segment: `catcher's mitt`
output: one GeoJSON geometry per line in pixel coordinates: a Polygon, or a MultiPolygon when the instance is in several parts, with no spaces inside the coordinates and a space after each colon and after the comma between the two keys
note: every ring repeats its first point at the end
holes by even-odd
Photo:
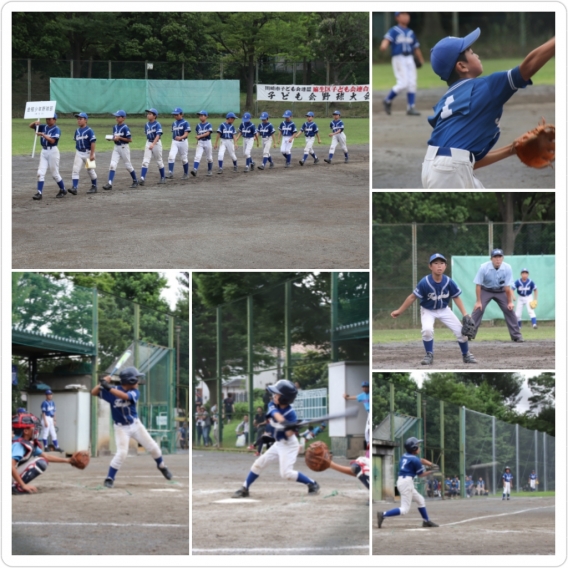
{"type": "Polygon", "coordinates": [[[419,58],[415,55],[413,57],[416,68],[418,69],[422,67],[422,64],[419,58]]]}
{"type": "Polygon", "coordinates": [[[533,310],[537,307],[538,303],[536,300],[534,300],[529,303],[529,304],[532,310],[533,308],[533,310]]]}
{"type": "Polygon", "coordinates": [[[552,163],[555,159],[555,126],[551,124],[546,124],[544,117],[536,128],[522,135],[514,141],[513,146],[519,159],[527,166],[535,168],[543,168],[547,166],[552,166],[552,163]]]}
{"type": "Polygon", "coordinates": [[[77,451],[72,455],[70,463],[72,466],[82,470],[86,468],[89,465],[90,459],[89,453],[86,451],[77,451]]]}
{"type": "Polygon", "coordinates": [[[462,334],[470,340],[475,339],[477,333],[475,323],[470,315],[465,315],[462,320],[462,334]]]}
{"type": "Polygon", "coordinates": [[[316,441],[307,448],[305,452],[305,461],[307,466],[314,471],[324,471],[330,467],[331,459],[331,455],[327,446],[324,442],[316,441]]]}

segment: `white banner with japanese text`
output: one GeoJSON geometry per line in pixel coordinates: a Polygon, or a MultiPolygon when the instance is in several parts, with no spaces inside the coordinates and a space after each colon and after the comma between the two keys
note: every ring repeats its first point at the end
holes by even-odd
{"type": "Polygon", "coordinates": [[[370,99],[370,85],[332,85],[328,86],[310,85],[257,85],[257,101],[318,102],[368,102],[370,99]]]}

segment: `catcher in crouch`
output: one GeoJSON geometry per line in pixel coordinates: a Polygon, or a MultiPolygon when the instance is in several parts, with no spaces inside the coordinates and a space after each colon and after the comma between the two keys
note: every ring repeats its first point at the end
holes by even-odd
{"type": "Polygon", "coordinates": [[[463,362],[467,364],[476,364],[477,362],[473,354],[469,352],[468,338],[463,331],[471,318],[467,313],[460,296],[462,292],[458,285],[450,278],[444,275],[447,265],[447,260],[442,254],[436,253],[430,257],[429,266],[432,274],[422,278],[414,290],[397,310],[390,313],[394,319],[400,315],[418,298],[420,302],[420,309],[422,328],[422,340],[426,352],[421,365],[432,365],[434,360],[434,323],[437,318],[448,327],[456,336],[462,355],[463,362]],[[464,317],[463,326],[448,305],[451,298],[464,317]]]}

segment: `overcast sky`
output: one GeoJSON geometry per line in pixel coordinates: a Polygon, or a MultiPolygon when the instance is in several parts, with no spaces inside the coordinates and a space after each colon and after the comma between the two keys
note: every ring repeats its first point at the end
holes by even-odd
{"type": "Polygon", "coordinates": [[[177,276],[179,275],[179,271],[175,270],[165,270],[159,272],[167,278],[169,287],[168,289],[162,291],[161,296],[167,301],[169,305],[171,310],[174,310],[178,299],[180,295],[179,290],[181,290],[181,286],[177,281],[177,276]]]}

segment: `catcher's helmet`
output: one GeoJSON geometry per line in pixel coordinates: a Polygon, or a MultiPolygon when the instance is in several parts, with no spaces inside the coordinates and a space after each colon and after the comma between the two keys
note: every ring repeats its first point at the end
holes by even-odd
{"type": "Polygon", "coordinates": [[[226,119],[234,118],[236,119],[237,117],[233,112],[229,112],[226,116],[226,119]]]}
{"type": "Polygon", "coordinates": [[[269,116],[270,115],[266,112],[262,112],[264,113],[261,113],[260,118],[262,120],[268,120],[269,116]]]}
{"type": "Polygon", "coordinates": [[[19,413],[12,417],[12,428],[15,432],[20,431],[27,428],[33,428],[33,438],[37,437],[39,433],[39,429],[40,423],[39,419],[34,415],[30,413],[19,413]]]}
{"type": "Polygon", "coordinates": [[[121,384],[126,384],[133,385],[138,383],[140,378],[144,377],[144,374],[139,372],[136,367],[130,366],[122,370],[119,374],[121,384]]]}
{"type": "Polygon", "coordinates": [[[242,119],[245,120],[250,120],[251,118],[251,114],[247,112],[243,114],[242,119]]]}
{"type": "Polygon", "coordinates": [[[286,110],[283,115],[283,118],[287,118],[292,117],[292,112],[290,110],[286,110]]]}
{"type": "Polygon", "coordinates": [[[407,452],[412,453],[418,449],[420,443],[424,440],[420,440],[415,437],[410,437],[405,441],[404,446],[407,452]]]}
{"type": "Polygon", "coordinates": [[[291,381],[287,380],[281,380],[272,385],[267,386],[267,390],[271,393],[280,395],[280,402],[283,404],[292,404],[294,401],[298,393],[297,389],[291,381]]]}

